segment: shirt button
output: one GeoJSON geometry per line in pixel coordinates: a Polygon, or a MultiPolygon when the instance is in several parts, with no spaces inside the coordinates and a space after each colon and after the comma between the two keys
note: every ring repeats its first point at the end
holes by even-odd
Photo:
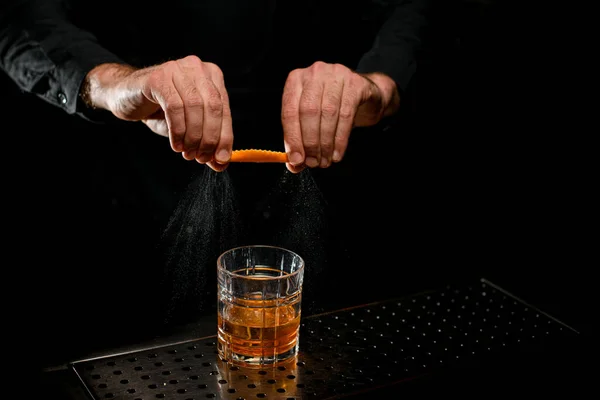
{"type": "Polygon", "coordinates": [[[66,104],[67,102],[67,98],[65,94],[61,92],[60,91],[57,95],[58,101],[62,104],[66,104]]]}

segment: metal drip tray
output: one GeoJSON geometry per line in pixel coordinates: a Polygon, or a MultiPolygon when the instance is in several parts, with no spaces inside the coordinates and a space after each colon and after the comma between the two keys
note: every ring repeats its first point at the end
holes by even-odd
{"type": "Polygon", "coordinates": [[[71,363],[72,367],[93,399],[119,399],[134,400],[169,399],[194,400],[210,398],[233,399],[323,399],[339,397],[401,382],[432,373],[436,370],[494,353],[543,347],[555,340],[578,335],[571,328],[509,294],[486,280],[480,280],[471,285],[449,286],[443,290],[419,294],[411,297],[370,304],[305,318],[301,328],[299,359],[278,367],[261,370],[228,366],[217,358],[215,336],[187,341],[135,352],[125,353],[71,363]]]}

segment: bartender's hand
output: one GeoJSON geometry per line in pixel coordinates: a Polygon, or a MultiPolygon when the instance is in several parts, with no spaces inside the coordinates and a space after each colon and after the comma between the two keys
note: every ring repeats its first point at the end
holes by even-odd
{"type": "Polygon", "coordinates": [[[383,117],[395,113],[399,106],[400,98],[395,82],[386,75],[377,73],[359,74],[340,64],[329,64],[322,62],[317,62],[307,68],[294,70],[289,74],[284,89],[281,115],[284,134],[284,143],[289,162],[286,167],[292,172],[297,173],[307,167],[316,167],[327,168],[334,162],[341,161],[346,150],[351,131],[356,126],[370,126],[379,122],[383,117]]]}
{"type": "Polygon", "coordinates": [[[83,86],[83,96],[89,106],[108,110],[121,120],[142,121],[155,133],[169,138],[172,149],[181,153],[186,160],[196,160],[209,166],[216,171],[222,171],[227,167],[230,157],[233,141],[231,114],[222,72],[215,64],[201,61],[198,57],[190,56],[185,58],[142,69],[116,64],[102,64],[90,71],[83,86]]]}

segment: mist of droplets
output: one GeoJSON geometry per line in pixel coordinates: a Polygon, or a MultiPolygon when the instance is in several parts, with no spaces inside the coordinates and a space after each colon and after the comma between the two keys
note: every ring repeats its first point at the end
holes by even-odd
{"type": "Polygon", "coordinates": [[[235,193],[229,176],[226,172],[218,173],[208,168],[204,168],[202,173],[190,183],[173,214],[163,234],[162,245],[165,250],[165,270],[163,286],[166,292],[165,309],[165,319],[167,323],[186,320],[189,316],[198,315],[206,310],[214,300],[211,295],[215,293],[216,279],[216,260],[221,252],[238,244],[240,228],[235,193]]]}
{"type": "Polygon", "coordinates": [[[263,212],[268,231],[272,235],[270,244],[290,249],[300,255],[305,260],[305,282],[303,286],[303,311],[308,312],[315,312],[319,311],[315,297],[321,286],[320,276],[326,267],[328,259],[329,227],[327,217],[327,203],[314,178],[308,168],[298,174],[292,174],[286,170],[268,197],[269,201],[263,212]]]}
{"type": "Polygon", "coordinates": [[[228,172],[217,172],[206,167],[190,184],[170,219],[162,238],[165,260],[165,272],[163,278],[164,309],[163,313],[165,324],[187,322],[196,316],[216,311],[216,260],[221,253],[231,248],[247,244],[268,244],[284,247],[296,252],[306,261],[303,308],[306,312],[315,309],[313,295],[319,286],[319,273],[324,269],[327,262],[326,248],[328,229],[325,210],[327,205],[309,169],[295,175],[283,168],[281,177],[255,206],[255,212],[243,219],[235,186],[228,172]]]}

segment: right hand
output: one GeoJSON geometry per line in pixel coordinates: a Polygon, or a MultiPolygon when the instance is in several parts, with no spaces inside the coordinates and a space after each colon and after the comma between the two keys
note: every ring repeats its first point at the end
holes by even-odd
{"type": "Polygon", "coordinates": [[[216,171],[223,171],[228,165],[233,144],[232,122],[228,96],[225,87],[222,71],[214,64],[201,61],[197,56],[189,56],[181,59],[142,69],[116,64],[102,64],[90,71],[86,80],[88,87],[87,101],[91,106],[108,110],[118,118],[130,121],[142,121],[155,133],[169,138],[171,147],[175,152],[180,152],[186,160],[194,160],[207,165],[216,171]]]}

